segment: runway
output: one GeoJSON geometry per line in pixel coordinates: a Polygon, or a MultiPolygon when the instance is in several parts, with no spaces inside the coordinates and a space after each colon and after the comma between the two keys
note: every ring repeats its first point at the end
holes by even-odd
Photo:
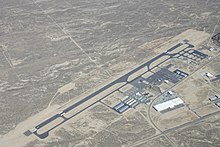
{"type": "Polygon", "coordinates": [[[169,56],[169,58],[162,62],[157,65],[155,66],[157,66],[165,62],[170,59],[174,56],[180,52],[172,54],[170,53],[184,44],[185,44],[189,45],[185,48],[183,50],[194,47],[193,45],[187,42],[183,43],[179,43],[170,48],[165,52],[162,53],[150,60],[144,63],[132,70],[126,74],[117,79],[101,88],[77,102],[68,107],[61,112],[52,116],[39,124],[33,129],[36,131],[32,132],[32,133],[39,137],[41,139],[42,139],[46,138],[49,134],[50,131],[56,128],[60,125],[72,118],[80,113],[93,105],[98,102],[102,99],[116,91],[128,83],[129,83],[136,79],[136,78],[128,82],[128,78],[134,73],[142,69],[142,68],[146,68],[146,72],[150,71],[153,67],[150,69],[151,62],[152,63],[161,58],[164,56],[169,56]],[[64,117],[64,114],[67,113],[72,110],[91,99],[97,95],[103,92],[113,86],[122,82],[126,82],[127,83],[123,85],[113,91],[102,97],[100,97],[100,100],[94,102],[84,108],[72,116],[68,118],[64,117]],[[59,118],[63,118],[63,121],[47,131],[41,134],[39,134],[38,135],[37,130],[47,125],[53,121],[59,118]]]}

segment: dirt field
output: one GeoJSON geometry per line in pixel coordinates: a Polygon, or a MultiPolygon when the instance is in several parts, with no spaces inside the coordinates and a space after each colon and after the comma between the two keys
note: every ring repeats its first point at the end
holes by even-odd
{"type": "Polygon", "coordinates": [[[196,112],[202,109],[202,107],[203,107],[211,103],[209,99],[212,96],[216,93],[215,89],[214,89],[204,81],[201,74],[198,74],[201,72],[196,73],[196,74],[189,78],[182,84],[175,88],[176,91],[184,101],[190,108],[196,112]]]}
{"type": "MultiPolygon", "coordinates": [[[[98,102],[75,117],[49,133],[49,137],[44,140],[36,140],[36,136],[32,135],[27,137],[22,134],[27,130],[32,128],[42,121],[51,116],[60,112],[67,107],[83,98],[90,93],[91,93],[127,72],[160,53],[165,51],[170,47],[180,42],[183,38],[188,39],[194,44],[199,47],[202,42],[209,37],[209,34],[204,32],[192,30],[188,30],[162,44],[158,40],[158,45],[154,46],[156,42],[152,42],[154,49],[146,49],[146,43],[139,47],[140,52],[138,52],[131,50],[129,55],[121,55],[120,59],[111,60],[101,68],[98,68],[94,71],[90,65],[84,67],[85,73],[82,73],[78,78],[61,84],[50,93],[44,106],[45,110],[39,109],[37,113],[31,117],[17,124],[14,130],[10,131],[1,137],[0,143],[5,146],[43,146],[47,145],[52,146],[73,146],[103,146],[103,142],[112,146],[130,146],[138,142],[142,142],[146,144],[145,140],[157,135],[159,132],[149,119],[148,110],[149,106],[145,104],[141,105],[135,109],[130,109],[123,114],[119,114],[113,110],[98,102]],[[18,142],[8,142],[13,139],[18,142]]],[[[201,107],[205,107],[209,103],[208,98],[213,91],[211,86],[207,84],[203,84],[204,82],[200,74],[196,74],[174,88],[178,94],[193,111],[199,111],[198,114],[205,115],[201,107]]],[[[189,122],[198,118],[193,113],[184,107],[159,116],[158,112],[152,112],[153,120],[158,127],[164,130],[189,122]]],[[[65,114],[66,117],[70,117],[96,101],[100,100],[100,99],[116,89],[126,84],[125,82],[114,85],[114,86],[96,96],[94,98],[87,101],[75,109],[65,114]]],[[[43,75],[52,80],[58,69],[64,70],[77,63],[79,62],[74,60],[74,62],[64,62],[61,64],[57,64],[52,67],[47,67],[44,71],[40,71],[40,75],[43,75]]],[[[168,146],[171,141],[163,136],[150,140],[149,145],[158,145],[163,143],[168,146]],[[158,139],[158,143],[154,141],[158,139]]],[[[103,102],[111,106],[117,101],[116,97],[112,99],[111,96],[104,99],[103,102]]],[[[5,88],[7,88],[7,82],[2,84],[4,87],[0,90],[4,91],[4,97],[9,93],[5,88]]],[[[129,77],[129,81],[143,73],[142,68],[141,72],[138,72],[129,77]]],[[[131,88],[128,83],[126,86],[120,89],[121,91],[125,91],[131,88]]],[[[162,84],[162,89],[166,90],[171,87],[162,84]]],[[[101,61],[101,58],[94,57],[94,61],[101,61]]],[[[194,69],[186,68],[191,74],[194,69]]],[[[11,86],[9,90],[13,91],[15,87],[11,86]]],[[[48,130],[47,126],[40,131],[48,130]]],[[[184,64],[181,65],[177,64],[178,67],[184,67],[184,64]]],[[[45,91],[45,87],[41,87],[41,91],[45,91]]],[[[151,65],[158,65],[158,61],[151,65]]],[[[147,78],[148,73],[142,76],[147,78]]],[[[1,76],[6,76],[2,72],[1,76]]],[[[161,38],[162,40],[166,40],[165,38],[161,38]]],[[[49,127],[55,124],[50,124],[49,127]]],[[[20,86],[18,83],[16,86],[20,86]]]]}
{"type": "Polygon", "coordinates": [[[218,146],[220,145],[219,140],[220,129],[219,126],[219,114],[212,116],[207,119],[194,124],[190,126],[185,127],[181,129],[179,129],[173,132],[168,135],[175,143],[182,147],[189,146],[218,146]]]}
{"type": "Polygon", "coordinates": [[[108,96],[101,101],[103,102],[107,105],[113,108],[114,106],[120,102],[120,101],[124,96],[122,93],[117,91],[117,92],[114,93],[108,96]]]}
{"type": "Polygon", "coordinates": [[[140,147],[144,147],[148,146],[152,147],[156,146],[157,147],[163,146],[164,147],[169,147],[173,146],[163,135],[162,137],[158,137],[149,141],[147,141],[139,145],[140,147]]]}
{"type": "Polygon", "coordinates": [[[157,116],[154,116],[154,121],[158,127],[162,130],[166,130],[171,128],[179,126],[188,122],[190,122],[197,119],[198,117],[190,111],[185,107],[181,107],[183,108],[179,108],[165,113],[158,114],[157,112],[157,116]]]}

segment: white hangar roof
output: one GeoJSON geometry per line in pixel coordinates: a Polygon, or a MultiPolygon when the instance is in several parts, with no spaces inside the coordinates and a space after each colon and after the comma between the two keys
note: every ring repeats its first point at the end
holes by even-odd
{"type": "Polygon", "coordinates": [[[182,100],[183,99],[177,98],[170,100],[167,101],[153,106],[157,111],[162,111],[170,108],[174,108],[174,107],[184,103],[182,100]]]}

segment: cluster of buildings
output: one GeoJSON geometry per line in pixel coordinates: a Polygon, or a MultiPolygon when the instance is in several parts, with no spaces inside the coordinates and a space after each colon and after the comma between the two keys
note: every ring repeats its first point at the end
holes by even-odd
{"type": "MultiPolygon", "coordinates": [[[[189,74],[179,69],[171,70],[169,69],[174,65],[170,64],[165,67],[160,68],[159,70],[155,72],[151,75],[145,78],[141,76],[134,80],[129,83],[134,87],[130,89],[123,93],[125,97],[121,99],[121,101],[113,107],[114,110],[120,113],[122,113],[128,109],[131,108],[135,108],[138,104],[143,103],[147,104],[150,101],[149,96],[149,92],[151,92],[155,95],[159,94],[158,93],[162,94],[156,102],[154,102],[153,107],[156,111],[161,112],[165,112],[184,106],[184,101],[179,97],[178,97],[174,91],[169,91],[163,94],[162,93],[161,88],[161,84],[165,83],[166,84],[171,83],[176,84],[189,76],[189,74]]],[[[179,59],[186,59],[196,63],[197,62],[205,59],[209,57],[208,55],[198,50],[191,49],[187,50],[184,49],[183,51],[179,53],[179,57],[176,58],[183,57],[179,59]]],[[[209,78],[214,77],[211,73],[208,72],[203,75],[209,78]]],[[[220,97],[218,103],[214,103],[219,106],[220,106],[220,97]]]]}
{"type": "MultiPolygon", "coordinates": [[[[142,103],[144,104],[148,104],[151,100],[150,101],[150,97],[153,97],[155,88],[156,86],[159,90],[161,94],[160,87],[161,83],[167,83],[167,85],[170,81],[171,83],[175,84],[187,77],[188,77],[188,74],[178,69],[171,71],[170,72],[169,68],[174,65],[170,64],[169,65],[165,67],[160,69],[160,70],[145,78],[143,77],[139,77],[130,83],[131,87],[127,90],[122,92],[124,96],[113,108],[113,109],[119,113],[123,113],[124,112],[130,108],[134,108],[138,105],[142,103]]],[[[162,96],[164,96],[162,101],[160,101],[153,106],[157,111],[162,112],[169,110],[171,110],[184,105],[184,102],[178,97],[177,97],[175,93],[169,90],[166,94],[162,94],[162,96]]]]}
{"type": "Polygon", "coordinates": [[[149,97],[153,96],[149,93],[143,92],[145,91],[139,92],[137,88],[134,87],[132,88],[126,92],[124,93],[127,93],[127,96],[123,97],[119,103],[115,106],[114,107],[113,109],[117,111],[118,113],[122,113],[128,109],[130,108],[134,108],[141,103],[147,104],[149,101],[150,103],[150,101],[149,97]]]}
{"type": "Polygon", "coordinates": [[[213,97],[209,98],[210,101],[214,103],[219,107],[220,107],[220,95],[218,94],[217,94],[213,97]]]}

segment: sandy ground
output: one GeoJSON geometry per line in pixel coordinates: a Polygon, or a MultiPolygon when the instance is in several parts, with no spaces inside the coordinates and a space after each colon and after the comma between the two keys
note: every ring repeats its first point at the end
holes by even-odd
{"type": "Polygon", "coordinates": [[[176,109],[165,113],[162,113],[158,116],[154,118],[157,125],[161,130],[165,130],[171,128],[181,125],[194,120],[198,118],[197,116],[190,111],[185,107],[181,107],[183,108],[176,109]]]}
{"type": "Polygon", "coordinates": [[[146,78],[154,74],[152,72],[148,72],[143,75],[141,76],[144,78],[146,78]]]}
{"type": "Polygon", "coordinates": [[[37,124],[41,122],[41,121],[46,119],[48,116],[52,116],[52,115],[57,113],[61,110],[59,110],[59,106],[55,106],[55,105],[49,108],[50,109],[45,109],[45,110],[41,112],[36,115],[29,118],[25,121],[19,124],[15,129],[15,130],[10,131],[9,133],[1,137],[0,142],[0,144],[4,147],[10,146],[19,147],[23,146],[29,142],[35,140],[36,138],[37,137],[33,135],[26,137],[23,133],[29,129],[31,129],[35,127],[35,124],[37,124]]]}
{"type": "Polygon", "coordinates": [[[193,124],[193,125],[186,126],[182,128],[176,130],[168,134],[169,138],[181,147],[192,146],[205,146],[203,147],[211,146],[215,146],[213,147],[219,146],[219,136],[220,132],[219,121],[220,123],[219,116],[220,118],[219,112],[218,114],[211,116],[206,119],[193,124]]]}
{"type": "Polygon", "coordinates": [[[189,107],[193,109],[195,109],[203,106],[209,103],[209,99],[208,99],[211,95],[215,93],[214,90],[201,79],[201,75],[197,74],[196,74],[192,77],[191,77],[174,89],[176,90],[176,91],[179,95],[184,101],[187,104],[189,104],[189,107]]]}
{"type": "Polygon", "coordinates": [[[150,65],[150,68],[152,68],[163,62],[170,57],[168,56],[164,56],[155,61],[150,65]]]}
{"type": "Polygon", "coordinates": [[[210,102],[210,103],[205,106],[204,106],[200,108],[198,108],[194,110],[199,116],[203,116],[207,115],[211,113],[213,113],[217,111],[219,111],[219,107],[218,107],[214,104],[210,102]]]}
{"type": "Polygon", "coordinates": [[[66,113],[64,116],[68,118],[80,111],[84,109],[90,105],[91,104],[101,99],[110,93],[114,91],[120,87],[126,84],[125,82],[121,82],[123,83],[119,83],[102,92],[99,94],[88,100],[74,109],[66,113]]]}
{"type": "Polygon", "coordinates": [[[122,93],[123,93],[132,88],[133,88],[133,85],[129,84],[126,84],[126,85],[119,89],[122,93]]]}
{"type": "Polygon", "coordinates": [[[123,97],[125,97],[122,93],[117,91],[118,92],[115,92],[112,94],[103,99],[102,102],[109,106],[113,108],[116,104],[118,104],[123,97]]]}
{"type": "MultiPolygon", "coordinates": [[[[4,146],[21,146],[26,144],[27,143],[36,139],[34,135],[27,137],[22,134],[27,130],[30,129],[41,121],[48,117],[49,117],[53,114],[59,113],[62,109],[72,104],[73,101],[76,101],[100,87],[101,87],[113,79],[117,78],[118,77],[113,77],[107,81],[106,82],[106,83],[102,84],[90,91],[82,94],[79,98],[69,102],[66,104],[60,107],[50,107],[46,110],[43,111],[36,115],[29,118],[23,122],[19,124],[16,128],[7,134],[1,137],[0,143],[4,146]],[[11,140],[15,140],[17,142],[8,142],[11,140]]],[[[159,46],[156,47],[154,51],[156,56],[157,53],[160,53],[166,50],[179,42],[184,39],[189,39],[192,44],[196,45],[196,46],[200,44],[209,36],[207,33],[193,30],[188,30],[186,31],[164,43],[159,46]]],[[[75,109],[74,112],[70,112],[65,115],[70,116],[81,110],[95,101],[100,99],[102,97],[111,92],[115,89],[125,84],[126,83],[120,83],[105,91],[98,95],[92,99],[86,102],[75,109]]],[[[74,84],[70,83],[72,84],[66,86],[66,89],[64,85],[64,87],[60,89],[60,92],[66,92],[69,90],[74,89],[74,84]]],[[[140,74],[141,73],[137,72],[137,75],[132,75],[131,79],[128,80],[130,80],[134,78],[140,74]]],[[[178,116],[179,115],[173,114],[174,118],[178,116]]],[[[189,96],[186,96],[186,99],[183,99],[187,101],[187,97],[189,100],[189,96]]],[[[122,72],[122,74],[127,72],[128,70],[122,72]]],[[[146,60],[150,59],[148,57],[146,60]]],[[[191,89],[187,89],[187,91],[189,90],[191,89]]],[[[189,121],[191,118],[190,116],[189,121]]]]}
{"type": "Polygon", "coordinates": [[[170,88],[171,88],[171,86],[175,85],[170,82],[168,83],[162,83],[160,86],[161,91],[164,92],[170,88]]]}

